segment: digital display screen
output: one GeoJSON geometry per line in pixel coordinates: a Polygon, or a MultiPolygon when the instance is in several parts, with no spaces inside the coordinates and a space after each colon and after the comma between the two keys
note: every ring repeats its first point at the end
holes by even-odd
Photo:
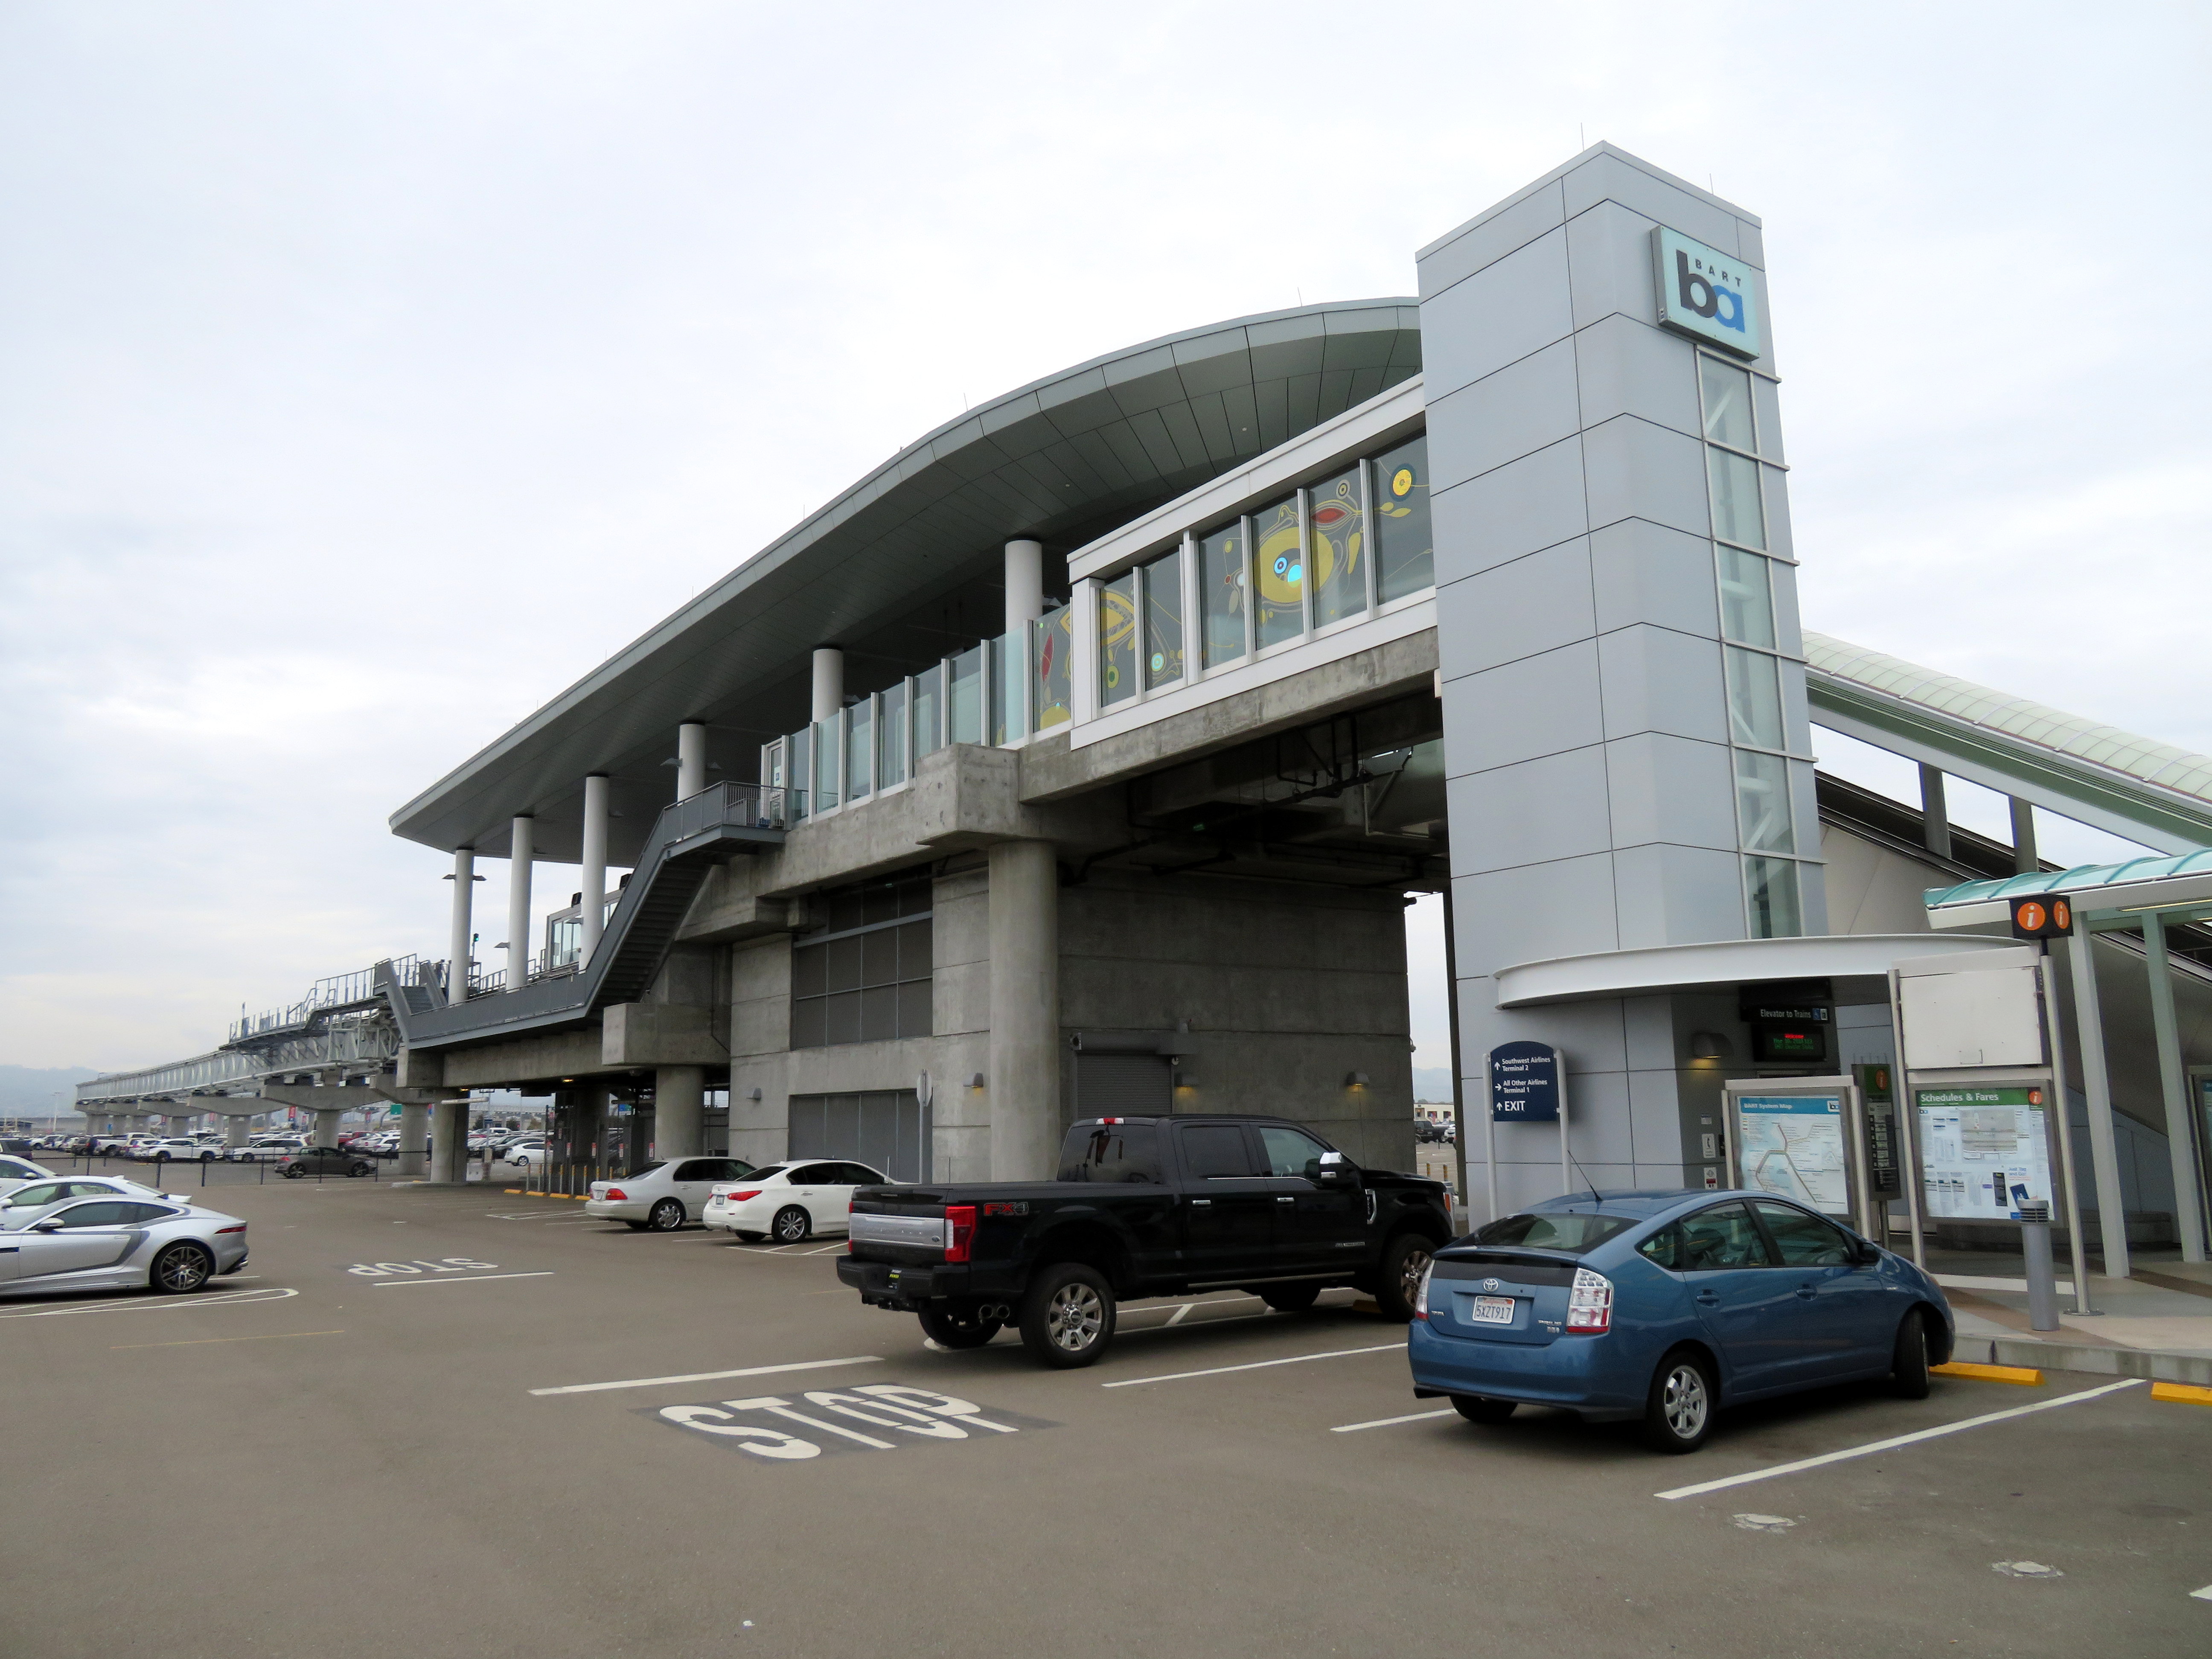
{"type": "Polygon", "coordinates": [[[1755,1058],[1761,1061],[1822,1061],[1828,1056],[1827,1028],[1825,1024],[1762,1024],[1754,1028],[1755,1058]]]}

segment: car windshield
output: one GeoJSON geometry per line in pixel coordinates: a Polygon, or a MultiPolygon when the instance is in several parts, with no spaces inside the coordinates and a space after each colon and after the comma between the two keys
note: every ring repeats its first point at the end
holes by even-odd
{"type": "Polygon", "coordinates": [[[1594,1213],[1554,1212],[1515,1214],[1487,1224],[1474,1234],[1474,1242],[1480,1245],[1512,1246],[1578,1253],[1590,1249],[1633,1224],[1633,1218],[1594,1213]]]}

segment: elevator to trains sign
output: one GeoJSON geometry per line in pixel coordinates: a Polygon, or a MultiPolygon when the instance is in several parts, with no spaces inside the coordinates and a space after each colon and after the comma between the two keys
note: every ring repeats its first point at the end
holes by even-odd
{"type": "Polygon", "coordinates": [[[1548,1045],[1530,1041],[1502,1044],[1489,1051],[1491,1107],[1493,1122],[1558,1122],[1563,1065],[1559,1050],[1548,1045]]]}

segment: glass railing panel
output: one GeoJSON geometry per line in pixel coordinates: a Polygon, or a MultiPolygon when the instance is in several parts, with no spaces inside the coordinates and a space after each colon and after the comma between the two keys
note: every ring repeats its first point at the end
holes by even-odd
{"type": "Polygon", "coordinates": [[[914,703],[913,740],[914,757],[916,761],[944,746],[942,732],[944,685],[944,672],[941,665],[915,677],[912,682],[914,703]]]}
{"type": "Polygon", "coordinates": [[[817,723],[813,728],[814,747],[817,763],[814,803],[817,811],[827,811],[838,806],[840,799],[840,760],[839,721],[834,719],[817,723]]]}
{"type": "Polygon", "coordinates": [[[888,787],[903,781],[906,776],[906,751],[908,744],[907,714],[911,681],[904,681],[878,695],[879,713],[877,723],[877,777],[878,788],[888,787]]]}
{"type": "Polygon", "coordinates": [[[789,810],[793,822],[805,817],[811,789],[811,730],[789,734],[782,741],[784,775],[791,804],[789,810]]]}
{"type": "Polygon", "coordinates": [[[1070,665],[1073,653],[1073,606],[1050,611],[1031,624],[1032,640],[1030,659],[1032,679],[1031,702],[1036,712],[1036,729],[1041,732],[1066,722],[1072,717],[1070,665]]]}
{"type": "Polygon", "coordinates": [[[874,714],[872,699],[864,699],[846,710],[846,799],[849,801],[873,792],[874,714]]]}
{"type": "Polygon", "coordinates": [[[1306,579],[1295,495],[1254,513],[1251,520],[1255,580],[1258,599],[1256,638],[1261,650],[1299,637],[1304,631],[1304,596],[1306,579]]]}
{"type": "Polygon", "coordinates": [[[1010,660],[1009,645],[1018,638],[1011,633],[985,641],[990,666],[992,727],[989,743],[1003,746],[1010,738],[1022,734],[1022,714],[1020,701],[1024,687],[1022,671],[1010,660]]]}
{"type": "Polygon", "coordinates": [[[951,659],[952,682],[950,692],[950,739],[952,743],[982,743],[985,709],[986,653],[980,646],[951,659]]]}
{"type": "Polygon", "coordinates": [[[1379,597],[1385,604],[1431,586],[1434,579],[1425,435],[1418,436],[1375,459],[1375,507],[1372,514],[1379,597]]]}
{"type": "Polygon", "coordinates": [[[1313,486],[1309,494],[1305,564],[1312,574],[1314,623],[1317,629],[1366,611],[1367,589],[1365,518],[1361,478],[1364,469],[1357,465],[1313,486]]]}
{"type": "Polygon", "coordinates": [[[1136,594],[1137,575],[1133,569],[1104,584],[1099,591],[1098,633],[1101,707],[1111,708],[1134,696],[1137,690],[1136,666],[1139,624],[1136,594]]]}
{"type": "Polygon", "coordinates": [[[1229,524],[1199,538],[1200,609],[1203,619],[1204,665],[1209,668],[1239,660],[1246,654],[1248,562],[1243,552],[1245,539],[1241,520],[1229,524]]]}
{"type": "Polygon", "coordinates": [[[1184,674],[1183,555],[1180,549],[1143,567],[1144,678],[1148,690],[1179,682],[1184,674]]]}

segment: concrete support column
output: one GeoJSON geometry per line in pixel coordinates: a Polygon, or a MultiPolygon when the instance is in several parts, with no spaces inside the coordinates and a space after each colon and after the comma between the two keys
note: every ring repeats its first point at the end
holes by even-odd
{"type": "Polygon", "coordinates": [[[249,1139],[250,1121],[246,1116],[232,1115],[224,1119],[224,1140],[226,1146],[234,1148],[245,1146],[249,1139]]]}
{"type": "Polygon", "coordinates": [[[2041,866],[2037,846],[2033,803],[2017,797],[2009,797],[2008,800],[2014,848],[2014,866],[2016,873],[2035,873],[2041,866]]]}
{"type": "Polygon", "coordinates": [[[2124,1204],[2118,1174],[2116,1133],[2091,935],[2085,913],[2076,907],[2073,932],[2068,943],[2095,1188],[2106,1274],[2125,1279],[2130,1272],[2124,1204]]]}
{"type": "Polygon", "coordinates": [[[318,1109],[313,1112],[313,1144],[318,1146],[336,1146],[340,1132],[343,1112],[336,1109],[318,1109]]]}
{"type": "Polygon", "coordinates": [[[2151,1005],[2175,1195],[2175,1216],[2184,1261],[2200,1262],[2207,1260],[2202,1176],[2197,1168],[2190,1114],[2186,1072],[2179,1036],[2170,962],[2162,920],[2155,912],[2144,915],[2142,931],[2147,958],[2151,1005]]]}
{"type": "Polygon", "coordinates": [[[702,723],[687,722],[679,725],[678,737],[678,799],[685,799],[703,791],[707,786],[706,728],[702,723]]]}
{"type": "Polygon", "coordinates": [[[842,648],[834,646],[816,647],[812,653],[811,720],[817,723],[834,718],[842,706],[843,685],[842,648]]]}
{"type": "Polygon", "coordinates": [[[991,1179],[1048,1180],[1054,1170],[1060,1137],[1059,1026],[1058,878],[1055,848],[1046,842],[1009,842],[989,848],[989,1070],[985,1079],[991,1115],[991,1179]]]}
{"type": "Polygon", "coordinates": [[[399,1121],[400,1140],[395,1174],[403,1177],[419,1179],[428,1174],[425,1146],[429,1136],[429,1114],[428,1105],[402,1103],[399,1121]]]}
{"type": "Polygon", "coordinates": [[[1952,854],[1952,841],[1945,799],[1944,776],[1940,769],[1922,763],[1919,770],[1923,807],[1925,846],[1938,856],[1948,859],[1952,854]]]}
{"type": "Polygon", "coordinates": [[[700,1156],[703,1148],[704,1069],[696,1066],[663,1066],[655,1069],[655,1128],[651,1156],[665,1160],[700,1156]]]}
{"type": "Polygon", "coordinates": [[[455,849],[453,871],[447,878],[454,882],[449,934],[447,994],[450,1004],[465,1001],[473,949],[473,886],[479,878],[474,872],[474,848],[466,847],[455,849]]]}
{"type": "Polygon", "coordinates": [[[583,896],[580,967],[587,965],[603,932],[603,898],[606,886],[610,781],[606,775],[594,774],[585,777],[580,881],[583,896]]]}
{"type": "Polygon", "coordinates": [[[513,819],[507,925],[508,944],[507,990],[520,992],[528,984],[532,939],[532,893],[534,817],[520,814],[513,819]]]}
{"type": "Polygon", "coordinates": [[[458,1184],[465,1181],[465,1151],[469,1100],[465,1096],[435,1102],[431,1109],[431,1139],[430,1179],[434,1182],[458,1184]]]}

